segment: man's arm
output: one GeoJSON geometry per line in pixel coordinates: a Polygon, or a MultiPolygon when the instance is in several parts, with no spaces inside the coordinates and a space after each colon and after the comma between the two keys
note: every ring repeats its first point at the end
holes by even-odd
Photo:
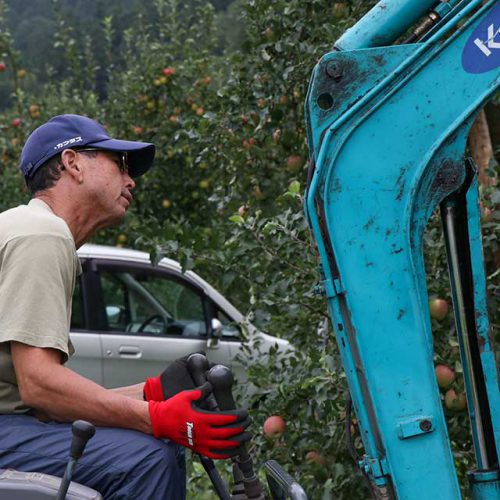
{"type": "Polygon", "coordinates": [[[148,403],[123,395],[123,390],[135,387],[132,392],[137,393],[137,385],[115,391],[110,391],[87,379],[60,364],[61,354],[57,349],[32,347],[18,342],[11,342],[11,353],[22,400],[28,406],[40,411],[55,420],[68,422],[78,419],[85,419],[96,425],[134,429],[149,434],[153,433],[148,408],[148,403]]]}
{"type": "Polygon", "coordinates": [[[110,389],[111,391],[124,396],[142,401],[144,401],[144,387],[145,383],[143,382],[138,384],[110,389]]]}

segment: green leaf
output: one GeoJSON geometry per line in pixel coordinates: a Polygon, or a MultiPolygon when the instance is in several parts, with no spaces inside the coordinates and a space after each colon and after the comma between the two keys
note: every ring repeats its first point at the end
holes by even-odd
{"type": "Polygon", "coordinates": [[[241,225],[245,222],[243,217],[238,214],[235,214],[229,217],[229,219],[230,221],[239,225],[241,225]]]}
{"type": "Polygon", "coordinates": [[[295,180],[291,182],[288,188],[288,192],[292,194],[297,194],[299,193],[301,189],[300,182],[295,180]]]}

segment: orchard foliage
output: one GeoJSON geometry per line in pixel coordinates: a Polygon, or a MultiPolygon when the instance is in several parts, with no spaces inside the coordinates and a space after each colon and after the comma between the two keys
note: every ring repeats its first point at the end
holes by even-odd
{"type": "MultiPolygon", "coordinates": [[[[365,483],[346,450],[346,384],[329,324],[324,297],[314,294],[318,260],[302,211],[307,159],[303,105],[310,73],[319,56],[328,51],[335,39],[370,7],[371,1],[332,2],[325,0],[251,0],[240,2],[245,32],[241,50],[221,55],[214,7],[205,1],[150,0],[154,15],[136,18],[133,24],[118,33],[112,17],[103,18],[99,35],[106,62],[94,60],[92,40],[77,44],[72,25],[61,15],[60,2],[55,0],[54,47],[67,68],[67,76],[37,87],[35,77],[25,71],[6,24],[5,3],[0,1],[0,80],[9,80],[12,91],[12,105],[0,115],[0,211],[29,199],[16,168],[22,145],[28,133],[56,113],[84,113],[104,123],[112,136],[155,142],[158,150],[154,170],[138,181],[134,203],[123,226],[98,234],[95,242],[131,246],[151,251],[155,260],[165,255],[180,260],[185,268],[194,268],[247,313],[248,320],[264,331],[289,339],[297,347],[294,356],[279,360],[273,352],[268,363],[242,352],[250,380],[251,396],[257,462],[274,457],[303,484],[311,498],[367,498],[365,483]],[[286,422],[286,432],[275,440],[262,436],[261,425],[269,415],[280,415],[286,422]],[[122,49],[118,55],[112,51],[118,35],[122,49]]],[[[491,320],[498,333],[500,191],[494,187],[481,188],[485,253],[491,320]]],[[[425,238],[429,294],[451,302],[443,241],[437,214],[432,218],[425,238]]],[[[432,319],[437,363],[451,367],[458,376],[449,388],[463,393],[463,381],[451,312],[441,320],[432,319]]],[[[473,462],[466,412],[446,409],[456,462],[462,481],[473,462]]],[[[198,464],[192,464],[189,486],[192,498],[212,498],[208,480],[198,464]]],[[[357,453],[363,453],[354,417],[348,424],[357,453]]]]}

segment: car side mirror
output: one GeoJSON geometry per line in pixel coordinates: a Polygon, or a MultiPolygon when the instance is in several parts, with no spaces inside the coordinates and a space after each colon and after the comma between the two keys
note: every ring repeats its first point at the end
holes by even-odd
{"type": "Polygon", "coordinates": [[[222,333],[223,326],[220,320],[216,318],[212,318],[210,327],[209,336],[207,344],[207,348],[214,348],[217,346],[222,333]]]}

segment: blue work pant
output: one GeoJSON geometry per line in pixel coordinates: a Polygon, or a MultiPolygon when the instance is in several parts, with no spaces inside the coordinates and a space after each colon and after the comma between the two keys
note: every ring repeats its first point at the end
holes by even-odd
{"type": "MultiPolygon", "coordinates": [[[[186,498],[186,483],[184,449],[172,442],[159,440],[137,431],[115,428],[97,427],[95,436],[89,441],[83,455],[78,462],[73,480],[100,492],[105,499],[182,500],[186,498]]],[[[0,415],[0,469],[12,468],[19,471],[44,473],[62,477],[68,462],[71,439],[71,425],[56,422],[44,423],[34,417],[25,415],[0,415]]]]}

